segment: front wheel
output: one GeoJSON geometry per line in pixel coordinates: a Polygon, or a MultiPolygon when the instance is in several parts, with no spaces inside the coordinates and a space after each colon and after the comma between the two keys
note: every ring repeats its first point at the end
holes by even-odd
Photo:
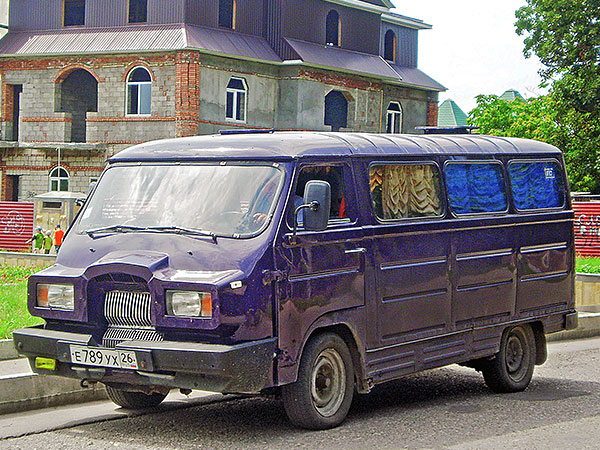
{"type": "Polygon", "coordinates": [[[167,394],[156,393],[148,394],[141,392],[130,391],[114,388],[109,385],[105,386],[109,398],[116,404],[127,409],[144,409],[158,406],[165,398],[167,394]]]}
{"type": "Polygon", "coordinates": [[[503,393],[516,392],[523,391],[530,383],[535,365],[536,355],[535,338],[532,329],[528,324],[511,328],[505,332],[502,338],[499,353],[491,360],[485,362],[481,368],[484,379],[489,388],[494,392],[503,393]]]}
{"type": "Polygon", "coordinates": [[[282,397],[286,413],[293,424],[300,427],[310,429],[325,429],[337,426],[344,420],[349,410],[354,390],[354,372],[352,360],[349,349],[345,343],[338,335],[331,333],[326,333],[313,338],[307,343],[301,359],[297,381],[282,388],[282,397]]]}

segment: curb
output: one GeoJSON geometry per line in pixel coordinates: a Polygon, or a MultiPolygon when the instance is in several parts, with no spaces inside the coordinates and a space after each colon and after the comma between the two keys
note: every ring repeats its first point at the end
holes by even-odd
{"type": "Polygon", "coordinates": [[[6,340],[0,340],[0,361],[16,359],[20,358],[20,356],[14,347],[13,341],[10,339],[6,340]]]}
{"type": "Polygon", "coordinates": [[[103,400],[108,398],[103,385],[97,384],[89,388],[82,388],[78,380],[46,375],[40,375],[27,373],[0,377],[0,414],[5,414],[68,404],[87,402],[97,400],[103,400]]]}
{"type": "Polygon", "coordinates": [[[583,312],[579,312],[578,320],[579,320],[578,328],[573,330],[563,331],[549,335],[547,335],[547,342],[579,339],[588,338],[598,336],[600,336],[600,313],[583,312]]]}

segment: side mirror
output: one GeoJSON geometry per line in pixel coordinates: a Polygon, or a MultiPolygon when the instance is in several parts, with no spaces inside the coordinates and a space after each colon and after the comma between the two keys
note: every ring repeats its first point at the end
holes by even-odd
{"type": "Polygon", "coordinates": [[[309,231],[323,231],[327,226],[329,218],[331,206],[331,187],[329,183],[325,181],[313,180],[306,183],[304,194],[304,204],[296,209],[295,220],[296,224],[298,213],[303,208],[303,224],[305,229],[309,231]]]}

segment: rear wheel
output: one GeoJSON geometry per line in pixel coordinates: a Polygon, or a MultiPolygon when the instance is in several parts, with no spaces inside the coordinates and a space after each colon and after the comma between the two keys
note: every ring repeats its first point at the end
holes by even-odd
{"type": "Polygon", "coordinates": [[[531,380],[535,364],[536,356],[535,340],[533,332],[529,325],[524,325],[511,328],[505,332],[502,338],[499,353],[491,360],[486,362],[481,367],[485,382],[492,391],[502,393],[523,391],[529,384],[531,380]]]}
{"type": "Polygon", "coordinates": [[[141,392],[130,391],[114,388],[107,385],[106,390],[109,398],[116,404],[124,408],[131,409],[142,409],[156,407],[164,400],[167,394],[156,393],[148,394],[141,392]]]}
{"type": "Polygon", "coordinates": [[[293,424],[300,427],[310,429],[325,429],[337,426],[345,419],[351,404],[354,390],[354,373],[351,355],[347,345],[338,335],[331,333],[326,333],[313,338],[307,343],[301,359],[297,381],[282,388],[282,396],[286,413],[293,424]]]}

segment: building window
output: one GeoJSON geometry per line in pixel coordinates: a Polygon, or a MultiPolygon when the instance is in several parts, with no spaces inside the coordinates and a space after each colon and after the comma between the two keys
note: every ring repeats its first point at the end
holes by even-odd
{"type": "Polygon", "coordinates": [[[129,0],[129,23],[140,23],[147,22],[147,0],[129,0]]]}
{"type": "Polygon", "coordinates": [[[64,0],[63,7],[63,22],[64,26],[79,26],[84,25],[85,19],[85,0],[64,0]]]}
{"type": "Polygon", "coordinates": [[[338,12],[332,9],[328,14],[326,20],[326,45],[335,46],[340,46],[341,40],[341,24],[338,12]]]}
{"type": "Polygon", "coordinates": [[[151,115],[151,76],[147,69],[139,67],[130,72],[127,82],[127,114],[132,115],[151,115]]]}
{"type": "Polygon", "coordinates": [[[384,40],[384,58],[389,61],[394,62],[396,61],[396,56],[397,42],[395,33],[391,30],[388,30],[385,35],[384,40]]]}
{"type": "Polygon", "coordinates": [[[236,0],[219,0],[219,26],[232,29],[235,29],[236,25],[236,0]]]}
{"type": "Polygon", "coordinates": [[[247,89],[245,80],[240,78],[231,78],[227,86],[226,95],[226,119],[242,122],[246,122],[246,113],[247,89]]]}
{"type": "Polygon", "coordinates": [[[348,102],[343,93],[335,90],[328,93],[325,98],[325,117],[324,124],[332,127],[332,131],[338,131],[342,128],[347,128],[348,102]]]}
{"type": "Polygon", "coordinates": [[[402,112],[401,105],[397,102],[390,102],[387,111],[387,122],[386,133],[402,133],[402,112]]]}
{"type": "Polygon", "coordinates": [[[50,180],[49,189],[51,191],[69,191],[69,175],[67,171],[62,167],[56,167],[50,172],[49,179],[50,180]]]}

